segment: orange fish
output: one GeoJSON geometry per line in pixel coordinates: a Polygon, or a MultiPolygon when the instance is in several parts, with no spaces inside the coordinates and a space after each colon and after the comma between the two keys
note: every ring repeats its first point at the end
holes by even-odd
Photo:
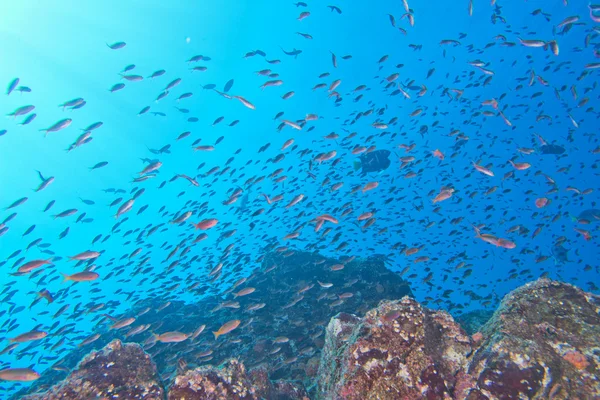
{"type": "Polygon", "coordinates": [[[89,271],[83,271],[85,272],[81,272],[70,275],[64,273],[60,273],[63,275],[63,282],[67,281],[80,282],[91,281],[95,280],[99,278],[99,274],[95,272],[89,271]]]}
{"type": "Polygon", "coordinates": [[[445,157],[443,153],[439,150],[437,149],[433,152],[433,156],[437,158],[441,161],[443,161],[445,157]]]}
{"type": "Polygon", "coordinates": [[[542,208],[548,205],[550,201],[549,200],[548,198],[539,198],[535,200],[535,204],[537,208],[542,208]]]}
{"type": "Polygon", "coordinates": [[[226,334],[232,331],[238,327],[242,321],[238,320],[232,320],[227,322],[219,328],[219,330],[215,332],[213,332],[214,337],[215,335],[215,340],[217,340],[219,336],[226,334]]]}
{"type": "Polygon", "coordinates": [[[213,227],[218,223],[217,219],[211,218],[213,219],[207,219],[203,220],[196,224],[192,223],[195,227],[197,229],[203,230],[207,230],[213,227]]]}
{"type": "Polygon", "coordinates": [[[378,187],[378,182],[369,182],[363,187],[362,192],[364,193],[370,190],[372,190],[378,187]]]}

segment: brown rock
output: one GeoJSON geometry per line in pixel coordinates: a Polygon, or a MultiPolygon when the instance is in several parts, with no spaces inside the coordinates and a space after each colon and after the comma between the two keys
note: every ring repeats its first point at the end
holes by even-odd
{"type": "Polygon", "coordinates": [[[448,399],[465,400],[520,399],[546,399],[555,400],[600,398],[600,314],[600,298],[570,285],[545,279],[541,279],[516,290],[505,297],[493,316],[471,340],[447,313],[430,311],[409,298],[394,302],[385,301],[360,319],[352,315],[340,313],[328,324],[319,372],[319,393],[321,399],[448,399]]]}
{"type": "Polygon", "coordinates": [[[69,400],[112,399],[126,399],[163,400],[164,392],[159,381],[155,365],[150,358],[139,345],[129,343],[123,344],[118,340],[114,340],[101,350],[87,355],[67,378],[44,393],[25,396],[23,400],[69,400]]]}
{"type": "Polygon", "coordinates": [[[482,329],[484,340],[481,346],[475,353],[470,363],[469,371],[477,380],[477,389],[472,390],[473,398],[493,399],[500,398],[560,399],[585,399],[600,398],[599,360],[600,332],[599,298],[571,285],[544,279],[540,279],[515,290],[506,296],[492,318],[482,329]]]}
{"type": "MultiPolygon", "coordinates": [[[[427,399],[450,398],[458,381],[456,375],[467,367],[467,357],[472,351],[470,338],[448,313],[428,310],[412,299],[406,297],[399,301],[383,301],[361,319],[347,314],[339,314],[329,322],[319,372],[319,393],[322,399],[427,399]]],[[[469,387],[470,377],[460,376],[462,386],[469,387]]]]}
{"type": "Polygon", "coordinates": [[[230,360],[221,368],[206,366],[187,371],[184,375],[177,376],[168,393],[168,400],[254,400],[263,399],[286,400],[301,400],[307,396],[303,387],[299,384],[288,382],[270,382],[267,370],[263,368],[257,368],[247,372],[243,364],[235,360],[230,360]]]}

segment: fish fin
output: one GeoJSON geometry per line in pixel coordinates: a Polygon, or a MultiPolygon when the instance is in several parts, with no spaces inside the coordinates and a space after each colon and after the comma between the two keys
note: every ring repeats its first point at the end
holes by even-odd
{"type": "Polygon", "coordinates": [[[217,340],[220,335],[220,333],[218,332],[212,332],[215,337],[215,340],[217,340]]]}
{"type": "Polygon", "coordinates": [[[354,161],[353,165],[354,171],[358,171],[361,167],[361,165],[360,161],[354,161]]]}
{"type": "Polygon", "coordinates": [[[60,283],[63,283],[70,280],[70,276],[65,273],[60,272],[62,273],[61,274],[63,277],[63,281],[60,283]]]}

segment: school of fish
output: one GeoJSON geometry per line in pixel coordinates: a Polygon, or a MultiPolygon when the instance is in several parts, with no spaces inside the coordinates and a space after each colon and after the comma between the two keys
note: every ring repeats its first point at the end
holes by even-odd
{"type": "MultiPolygon", "coordinates": [[[[46,89],[29,85],[27,76],[6,76],[5,116],[0,132],[1,157],[35,148],[56,165],[55,171],[28,164],[29,170],[1,170],[0,174],[26,176],[31,190],[22,193],[7,185],[2,186],[0,222],[0,386],[7,394],[37,379],[47,368],[61,368],[59,359],[74,348],[93,345],[105,329],[121,331],[124,339],[137,334],[150,354],[163,346],[186,342],[189,350],[207,354],[222,341],[235,342],[248,325],[262,323],[252,313],[270,306],[253,284],[253,279],[277,267],[261,267],[267,250],[288,256],[296,250],[315,252],[340,261],[322,268],[343,275],[346,263],[373,254],[385,254],[387,266],[408,281],[419,302],[455,313],[478,308],[492,309],[510,289],[544,275],[598,292],[598,183],[599,137],[600,5],[565,0],[551,3],[464,0],[448,5],[461,19],[432,18],[428,1],[400,0],[377,4],[374,23],[387,37],[374,37],[367,28],[344,21],[359,16],[364,5],[338,1],[334,6],[316,2],[280,3],[282,25],[264,42],[235,57],[235,78],[219,76],[220,55],[204,53],[202,41],[188,40],[176,71],[160,64],[160,51],[154,58],[156,65],[135,59],[144,46],[127,39],[90,44],[99,56],[123,65],[122,70],[106,71],[95,79],[103,81],[106,101],[116,98],[123,104],[120,116],[130,127],[148,119],[157,132],[146,141],[141,131],[116,147],[106,132],[130,135],[113,120],[90,118],[96,106],[86,88],[69,100],[49,91],[54,107],[32,105],[27,97],[46,89]],[[206,317],[193,332],[179,332],[176,327],[141,326],[128,310],[142,299],[160,297],[189,301],[211,295],[221,303],[221,318],[206,317]],[[319,44],[322,36],[346,30],[361,32],[362,47],[339,39],[338,48],[319,44]],[[94,189],[71,186],[68,170],[84,170],[94,189]],[[374,56],[367,42],[388,40],[388,51],[374,56]],[[143,84],[146,97],[128,94],[143,84]],[[207,110],[198,106],[199,97],[212,105],[207,110]]],[[[280,294],[294,304],[328,290],[341,302],[353,293],[309,277],[293,291],[280,294]]],[[[284,344],[289,340],[273,331],[273,344],[284,344]]]]}

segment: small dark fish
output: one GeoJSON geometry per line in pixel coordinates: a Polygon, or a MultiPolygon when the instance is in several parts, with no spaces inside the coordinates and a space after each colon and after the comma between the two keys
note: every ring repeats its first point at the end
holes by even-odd
{"type": "Polygon", "coordinates": [[[150,106],[147,106],[143,108],[138,114],[138,116],[142,115],[146,113],[150,110],[150,106]]]}
{"type": "Polygon", "coordinates": [[[80,130],[87,132],[90,132],[101,127],[103,124],[103,122],[99,122],[101,121],[90,124],[88,127],[80,130]]]}
{"type": "Polygon", "coordinates": [[[26,197],[22,197],[24,198],[21,198],[12,203],[11,205],[6,208],[6,210],[14,208],[19,206],[26,202],[29,199],[26,197]]]}
{"type": "Polygon", "coordinates": [[[208,84],[203,86],[202,85],[203,89],[211,90],[216,88],[216,85],[214,84],[208,84]]]}
{"type": "Polygon", "coordinates": [[[54,216],[54,218],[62,218],[70,216],[74,214],[79,210],[76,209],[68,209],[54,216]]]}
{"type": "Polygon", "coordinates": [[[46,212],[52,208],[55,203],[55,200],[53,200],[49,202],[43,211],[44,212],[46,212]]]}
{"type": "Polygon", "coordinates": [[[149,77],[149,78],[153,78],[161,76],[165,74],[167,72],[164,70],[158,70],[154,72],[149,77]]]}
{"type": "Polygon", "coordinates": [[[129,64],[131,65],[127,65],[121,72],[126,73],[124,72],[128,72],[134,69],[137,66],[134,64],[129,64]]]}
{"type": "Polygon", "coordinates": [[[29,115],[19,124],[22,125],[27,125],[33,121],[37,116],[37,115],[38,114],[34,113],[29,115]]]}
{"type": "Polygon", "coordinates": [[[168,92],[168,91],[176,86],[181,83],[181,78],[176,78],[168,84],[164,90],[168,92]]]}
{"type": "Polygon", "coordinates": [[[2,225],[4,225],[11,221],[12,220],[17,216],[17,213],[14,213],[10,215],[6,218],[5,219],[2,223],[2,225]]]}
{"type": "Polygon", "coordinates": [[[541,153],[546,155],[548,154],[553,155],[557,155],[562,154],[565,152],[565,148],[561,146],[553,144],[546,144],[541,146],[540,147],[540,151],[541,153]]]}
{"type": "Polygon", "coordinates": [[[200,120],[196,117],[191,117],[186,121],[194,123],[199,121],[200,120]]]}
{"type": "Polygon", "coordinates": [[[371,172],[379,172],[385,170],[390,166],[391,162],[389,159],[391,152],[387,150],[378,150],[365,154],[360,155],[360,161],[356,161],[354,164],[354,171],[361,169],[361,174],[364,175],[371,172]]]}
{"type": "Polygon", "coordinates": [[[234,83],[234,79],[230,79],[225,85],[223,91],[223,92],[227,93],[232,87],[234,83]]]}
{"type": "Polygon", "coordinates": [[[84,204],[89,205],[94,205],[95,203],[95,202],[91,200],[88,200],[81,198],[80,199],[84,204]]]}
{"type": "Polygon", "coordinates": [[[69,232],[69,227],[67,227],[64,231],[59,234],[59,239],[64,239],[62,238],[66,237],[69,232]]]}
{"type": "Polygon", "coordinates": [[[108,90],[112,93],[113,92],[119,91],[125,87],[125,84],[123,83],[118,83],[114,85],[108,90]]]}
{"type": "Polygon", "coordinates": [[[556,263],[559,264],[563,264],[571,261],[569,260],[568,259],[568,255],[569,249],[564,248],[562,245],[556,245],[552,247],[551,251],[556,263]]]}
{"type": "Polygon", "coordinates": [[[107,42],[107,45],[110,49],[115,50],[120,49],[126,46],[126,43],[124,42],[116,42],[112,44],[108,44],[107,42]]]}
{"type": "Polygon", "coordinates": [[[92,167],[90,167],[90,170],[93,170],[104,167],[109,163],[105,161],[98,163],[92,167]]]}
{"type": "Polygon", "coordinates": [[[19,83],[19,78],[14,78],[9,84],[7,88],[7,95],[10,95],[15,88],[16,88],[19,83]]]}
{"type": "Polygon", "coordinates": [[[32,89],[26,86],[20,86],[15,90],[22,93],[29,93],[33,90],[32,89]]]}
{"type": "Polygon", "coordinates": [[[36,227],[36,225],[34,225],[30,226],[23,234],[22,237],[26,236],[32,232],[33,232],[33,231],[36,227]]]}

